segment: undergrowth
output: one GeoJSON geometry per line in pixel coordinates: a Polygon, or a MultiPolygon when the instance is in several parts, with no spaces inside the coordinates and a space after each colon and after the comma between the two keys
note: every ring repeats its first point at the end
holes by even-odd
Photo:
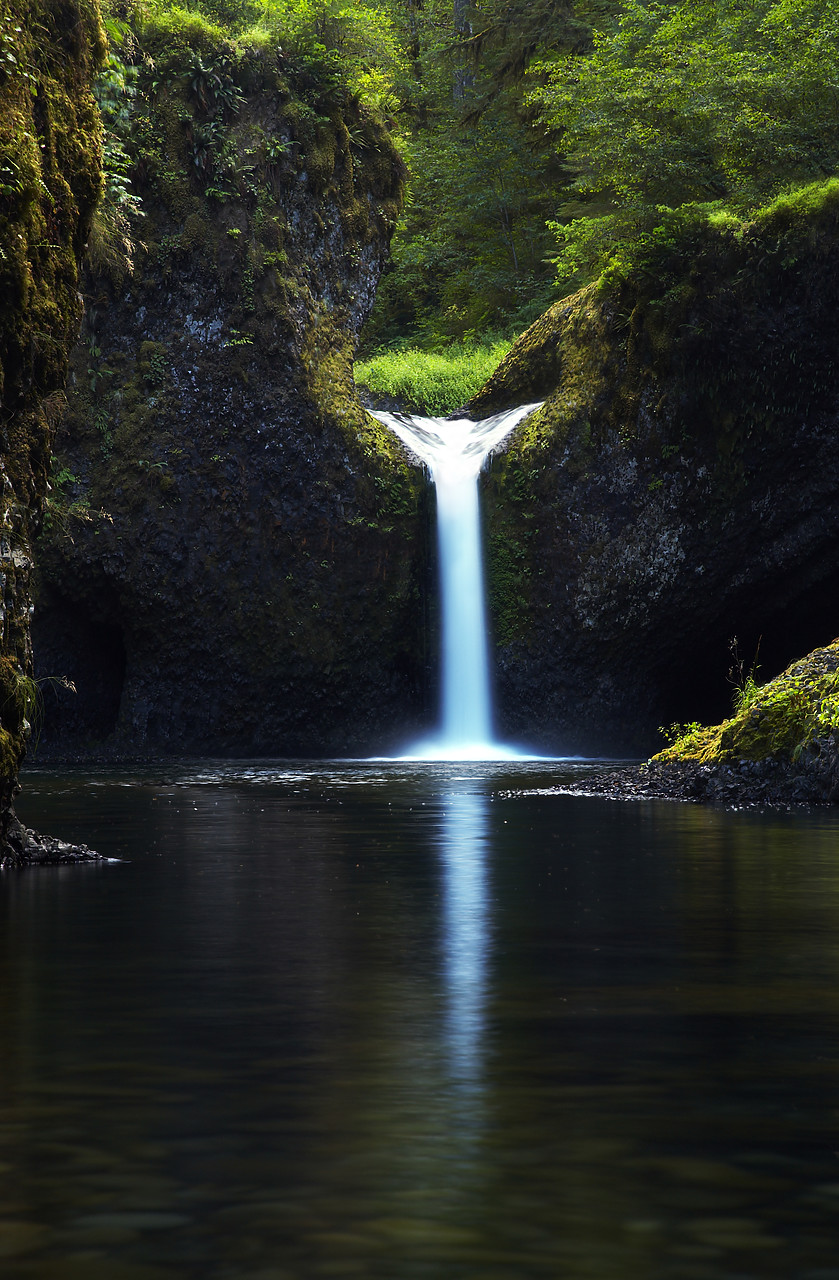
{"type": "Polygon", "coordinates": [[[368,359],[357,362],[354,369],[356,383],[372,392],[374,396],[391,398],[407,409],[416,409],[433,414],[447,414],[465,405],[489,377],[509,350],[512,343],[504,339],[491,339],[482,341],[466,341],[452,345],[441,351],[429,351],[416,347],[401,347],[381,350],[368,359]]]}

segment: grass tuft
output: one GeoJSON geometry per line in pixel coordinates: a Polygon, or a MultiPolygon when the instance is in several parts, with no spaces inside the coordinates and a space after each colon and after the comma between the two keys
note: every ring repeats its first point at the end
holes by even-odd
{"type": "Polygon", "coordinates": [[[393,398],[402,408],[437,415],[447,414],[465,405],[487,380],[510,349],[511,342],[499,339],[482,342],[464,342],[450,347],[441,352],[430,352],[417,347],[393,348],[380,351],[367,360],[356,362],[355,371],[356,384],[367,389],[375,396],[393,398]]]}

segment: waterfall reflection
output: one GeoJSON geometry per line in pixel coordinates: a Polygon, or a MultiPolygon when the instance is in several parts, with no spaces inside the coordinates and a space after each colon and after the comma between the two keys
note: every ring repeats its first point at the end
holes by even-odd
{"type": "Polygon", "coordinates": [[[442,920],[446,1007],[445,1043],[452,1075],[462,1088],[479,1090],[483,1074],[490,932],[490,900],[487,863],[488,824],[487,797],[480,792],[467,790],[450,794],[447,798],[441,834],[440,852],[444,888],[442,920]]]}

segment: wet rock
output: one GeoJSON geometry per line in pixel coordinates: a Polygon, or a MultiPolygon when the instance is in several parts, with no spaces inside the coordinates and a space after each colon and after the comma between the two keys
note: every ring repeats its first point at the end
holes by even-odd
{"type": "Polygon", "coordinates": [[[9,824],[5,851],[0,861],[0,867],[7,869],[20,869],[27,866],[48,865],[70,865],[108,861],[84,844],[76,845],[52,836],[48,836],[22,826],[15,817],[9,824]]]}
{"type": "Polygon", "coordinates": [[[828,806],[839,804],[839,750],[834,738],[823,744],[818,757],[796,762],[784,759],[744,762],[736,767],[691,761],[650,761],[609,770],[563,789],[572,792],[624,800],[641,799],[681,800],[722,806],[727,808],[760,807],[788,808],[805,805],[828,806]]]}
{"type": "Polygon", "coordinates": [[[669,258],[626,280],[587,289],[556,305],[522,337],[471,406],[481,415],[545,394],[545,407],[515,433],[506,451],[494,459],[485,487],[492,613],[497,649],[499,711],[504,734],[564,753],[645,755],[655,749],[659,724],[722,719],[730,704],[728,641],[736,635],[747,663],[758,647],[762,678],[835,636],[839,586],[839,365],[839,185],[824,184],[797,207],[778,205],[737,234],[699,223],[682,246],[669,246],[669,258]]]}
{"type": "Polygon", "coordinates": [[[241,103],[223,131],[249,163],[224,177],[225,200],[196,166],[183,120],[199,111],[184,76],[161,72],[159,60],[179,56],[165,44],[155,55],[157,87],[141,92],[140,107],[158,126],[143,157],[143,241],[133,275],[120,282],[90,274],[85,332],[73,359],[74,384],[56,448],[64,468],[76,478],[67,494],[107,514],[48,533],[39,546],[40,581],[34,625],[39,676],[67,676],[76,692],[47,683],[39,759],[169,753],[234,755],[355,754],[381,749],[408,731],[423,711],[426,483],[394,438],[362,410],[351,383],[355,336],[370,308],[402,194],[404,168],[382,124],[350,93],[312,83],[310,70],[296,75],[282,54],[255,53],[240,86],[241,103]],[[284,141],[272,161],[266,152],[267,136],[284,141]],[[153,151],[157,135],[170,139],[163,157],[153,151]]]}

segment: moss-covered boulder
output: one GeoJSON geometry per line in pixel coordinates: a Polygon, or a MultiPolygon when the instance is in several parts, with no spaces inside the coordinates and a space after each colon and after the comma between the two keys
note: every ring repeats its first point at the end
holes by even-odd
{"type": "Polygon", "coordinates": [[[761,686],[750,677],[735,687],[736,712],[718,725],[673,724],[667,732],[671,744],[640,766],[622,767],[572,783],[568,790],[623,799],[676,799],[735,807],[754,806],[839,805],[839,639],[789,666],[781,675],[761,686]]]}
{"type": "Polygon", "coordinates": [[[793,663],[779,676],[760,686],[751,681],[736,694],[738,706],[734,715],[715,726],[703,726],[697,723],[673,727],[671,744],[653,758],[661,762],[690,760],[702,763],[729,763],[740,760],[761,761],[772,759],[795,764],[817,744],[839,734],[839,644],[839,639],[793,663]]]}
{"type": "Polygon", "coordinates": [[[0,643],[0,855],[5,849],[18,770],[25,751],[38,692],[33,680],[30,635],[31,536],[47,489],[51,442],[60,407],[69,350],[77,338],[80,317],[79,266],[101,185],[101,124],[91,92],[91,81],[106,47],[96,0],[5,0],[0,7],[0,583],[2,587],[2,639],[0,643]]]}
{"type": "Polygon", "coordinates": [[[760,686],[749,680],[736,694],[737,709],[731,717],[712,727],[696,723],[672,726],[670,746],[656,755],[640,772],[639,781],[645,787],[674,796],[734,803],[839,803],[839,639],[791,664],[782,674],[760,686]]]}
{"type": "Polygon", "coordinates": [[[554,306],[518,343],[471,405],[482,415],[544,394],[545,406],[522,426],[492,466],[486,485],[493,618],[497,647],[500,710],[505,730],[560,750],[648,755],[662,723],[723,718],[729,691],[725,681],[732,635],[750,655],[760,642],[763,671],[779,671],[797,655],[832,639],[839,624],[839,237],[839,182],[831,180],[777,201],[746,225],[696,214],[672,241],[657,242],[629,279],[603,281],[554,306]]]}
{"type": "Polygon", "coordinates": [[[197,16],[179,14],[158,26],[147,16],[135,32],[136,95],[123,141],[143,217],[133,219],[133,273],[101,253],[87,274],[84,333],[73,359],[73,385],[59,438],[56,477],[64,506],[86,504],[88,523],[64,520],[58,501],[42,548],[35,645],[42,674],[69,677],[77,691],[49,691],[42,752],[343,753],[381,748],[405,733],[422,707],[423,479],[391,436],[362,410],[353,393],[351,363],[357,331],[369,312],[402,196],[404,168],[381,122],[332,76],[274,47],[235,45],[197,16]]]}

